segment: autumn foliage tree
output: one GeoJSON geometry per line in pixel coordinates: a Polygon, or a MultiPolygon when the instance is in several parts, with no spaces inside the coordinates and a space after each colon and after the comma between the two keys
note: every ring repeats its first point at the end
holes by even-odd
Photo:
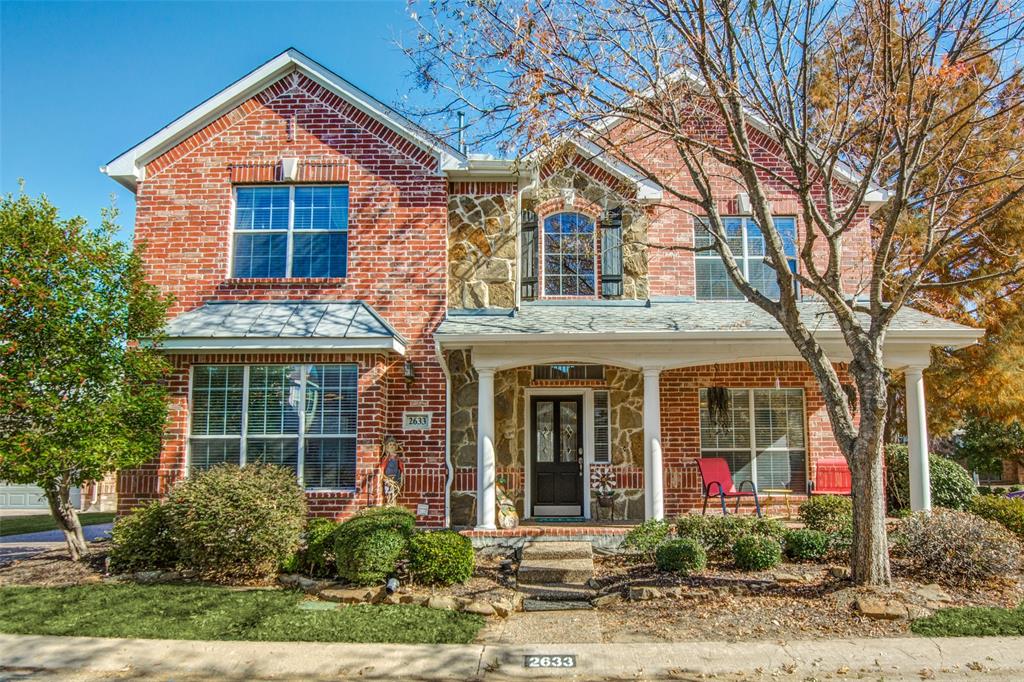
{"type": "Polygon", "coordinates": [[[1022,26],[1019,4],[1002,0],[857,1],[760,0],[435,0],[417,15],[418,41],[407,49],[418,78],[440,104],[423,115],[447,117],[455,110],[468,113],[477,139],[498,140],[507,150],[530,150],[573,137],[611,153],[663,187],[669,207],[699,216],[707,239],[740,293],[778,322],[812,370],[822,391],[836,441],[850,464],[855,495],[852,569],[857,583],[885,584],[891,580],[885,530],[882,451],[890,377],[884,361],[886,334],[901,309],[938,290],[1007,286],[1018,273],[1019,244],[993,230],[993,219],[1019,206],[1024,186],[1024,166],[1017,122],[1022,103],[1019,55],[1022,26]],[[731,249],[715,189],[724,182],[749,195],[752,216],[765,236],[765,262],[774,270],[778,299],[747,281],[731,249]],[[814,298],[839,327],[856,392],[846,392],[831,356],[814,335],[815,322],[801,314],[801,299],[814,298]],[[795,271],[790,268],[786,242],[772,219],[771,197],[781,192],[796,198],[803,232],[795,271]],[[871,221],[873,255],[858,270],[846,268],[852,235],[864,226],[866,200],[883,201],[871,221]],[[651,162],[639,150],[654,144],[677,155],[673,170],[651,162]],[[773,163],[763,162],[765,144],[773,149],[773,163]]]}
{"type": "Polygon", "coordinates": [[[157,338],[164,322],[167,300],[145,281],[139,258],[115,238],[114,212],[107,212],[101,227],[92,231],[82,218],[63,219],[45,197],[34,199],[23,193],[0,198],[0,480],[41,486],[73,559],[78,560],[87,550],[78,516],[70,498],[71,489],[125,467],[138,465],[157,454],[167,410],[163,379],[167,363],[153,348],[132,343],[137,338],[157,338]]]}

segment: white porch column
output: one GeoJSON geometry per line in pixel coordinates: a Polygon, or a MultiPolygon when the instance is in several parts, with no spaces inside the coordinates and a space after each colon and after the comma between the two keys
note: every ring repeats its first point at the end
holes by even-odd
{"type": "Polygon", "coordinates": [[[644,447],[645,513],[647,519],[664,519],[663,471],[662,462],[660,404],[660,391],[659,384],[660,368],[644,368],[643,417],[644,447]]]}
{"type": "Polygon", "coordinates": [[[478,416],[477,433],[478,441],[477,464],[478,474],[477,497],[477,529],[495,530],[496,500],[495,480],[494,409],[494,368],[478,368],[478,416]]]}
{"type": "Polygon", "coordinates": [[[905,372],[906,391],[907,428],[909,451],[909,476],[911,507],[912,511],[930,511],[931,507],[929,462],[928,457],[928,442],[923,367],[908,367],[905,372]]]}

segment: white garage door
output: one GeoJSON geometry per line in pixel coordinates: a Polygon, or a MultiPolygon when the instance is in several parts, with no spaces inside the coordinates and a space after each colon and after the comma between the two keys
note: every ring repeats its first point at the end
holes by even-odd
{"type": "MultiPolygon", "coordinates": [[[[0,484],[0,510],[38,509],[44,511],[48,510],[48,504],[41,488],[30,485],[12,485],[0,484]]],[[[76,508],[80,506],[80,492],[77,488],[72,490],[72,502],[76,508]]]]}

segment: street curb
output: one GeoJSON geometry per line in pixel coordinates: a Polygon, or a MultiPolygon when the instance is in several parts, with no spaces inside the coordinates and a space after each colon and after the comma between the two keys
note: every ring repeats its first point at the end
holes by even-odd
{"type": "Polygon", "coordinates": [[[130,671],[137,674],[215,677],[219,679],[248,679],[274,677],[438,680],[509,679],[560,677],[613,679],[674,678],[692,679],[702,676],[740,674],[753,677],[805,679],[809,676],[866,675],[868,679],[919,679],[923,671],[931,671],[939,680],[947,674],[961,678],[975,674],[1011,679],[1024,676],[1024,637],[958,638],[917,638],[812,640],[783,643],[762,642],[608,643],[501,645],[449,645],[347,644],[304,642],[223,642],[0,635],[0,664],[1,668],[100,673],[130,671]],[[575,655],[577,667],[568,669],[524,668],[525,655],[575,655]]]}

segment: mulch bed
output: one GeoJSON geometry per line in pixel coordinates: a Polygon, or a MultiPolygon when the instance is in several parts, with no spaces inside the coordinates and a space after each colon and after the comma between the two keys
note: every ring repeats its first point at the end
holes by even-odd
{"type": "Polygon", "coordinates": [[[25,586],[60,587],[100,582],[103,576],[105,561],[109,546],[109,541],[90,542],[90,554],[80,562],[72,561],[66,549],[62,548],[48,551],[26,559],[19,560],[0,566],[0,586],[25,586]]]}

